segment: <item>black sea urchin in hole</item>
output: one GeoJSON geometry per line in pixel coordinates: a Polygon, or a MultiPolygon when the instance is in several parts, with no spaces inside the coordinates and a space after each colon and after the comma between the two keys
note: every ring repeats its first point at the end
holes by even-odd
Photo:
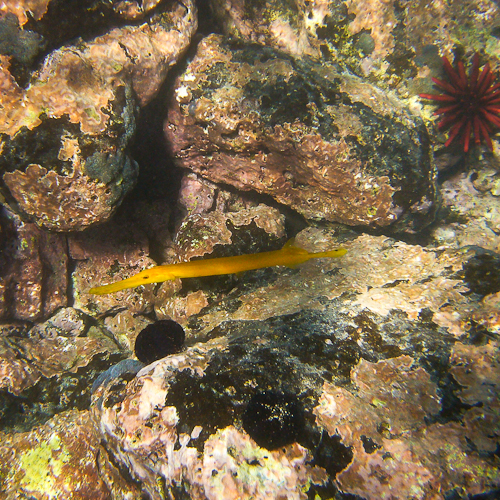
{"type": "Polygon", "coordinates": [[[304,417],[303,410],[298,400],[293,396],[271,391],[264,391],[253,396],[247,406],[242,418],[244,429],[258,445],[269,450],[273,450],[292,443],[296,441],[304,427],[304,417]]]}
{"type": "Polygon", "coordinates": [[[140,332],[135,341],[135,353],[137,358],[144,363],[149,364],[168,355],[179,352],[184,343],[185,337],[185,332],[181,325],[171,320],[161,320],[149,325],[140,332]]]}
{"type": "Polygon", "coordinates": [[[496,293],[500,291],[500,255],[489,251],[484,251],[477,254],[466,262],[463,267],[465,275],[464,278],[471,292],[481,295],[486,295],[496,293]]]}
{"type": "Polygon", "coordinates": [[[458,137],[466,153],[469,149],[470,140],[473,135],[475,144],[479,143],[484,140],[489,149],[493,149],[492,142],[490,137],[495,128],[500,128],[500,83],[495,83],[496,76],[487,63],[479,73],[479,56],[477,52],[473,57],[471,70],[468,78],[462,61],[458,61],[455,69],[446,57],[442,58],[444,68],[448,81],[432,78],[432,80],[441,90],[441,94],[420,94],[420,97],[442,103],[442,107],[435,110],[434,115],[443,115],[443,119],[438,124],[438,129],[446,129],[451,127],[445,146],[449,145],[458,137]]]}

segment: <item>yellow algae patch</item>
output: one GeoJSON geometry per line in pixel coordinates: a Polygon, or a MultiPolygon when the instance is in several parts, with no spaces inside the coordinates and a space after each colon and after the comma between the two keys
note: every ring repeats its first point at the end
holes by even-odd
{"type": "Polygon", "coordinates": [[[61,474],[64,464],[68,463],[70,459],[70,454],[57,435],[52,435],[48,441],[43,441],[37,446],[27,451],[21,455],[20,460],[21,467],[25,472],[24,477],[20,480],[20,484],[28,491],[38,491],[48,495],[50,499],[56,497],[49,492],[55,491],[56,482],[55,478],[61,474]]]}

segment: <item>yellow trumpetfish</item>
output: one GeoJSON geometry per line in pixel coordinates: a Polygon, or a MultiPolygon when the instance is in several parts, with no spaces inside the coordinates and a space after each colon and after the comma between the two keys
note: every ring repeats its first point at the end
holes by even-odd
{"type": "Polygon", "coordinates": [[[110,284],[91,288],[88,293],[95,294],[106,294],[146,284],[162,282],[179,278],[189,278],[239,273],[244,271],[276,266],[284,266],[293,267],[314,258],[336,258],[345,254],[346,250],[342,248],[324,252],[311,253],[294,245],[291,239],[281,250],[236,256],[199,260],[159,266],[144,270],[129,278],[110,284]]]}

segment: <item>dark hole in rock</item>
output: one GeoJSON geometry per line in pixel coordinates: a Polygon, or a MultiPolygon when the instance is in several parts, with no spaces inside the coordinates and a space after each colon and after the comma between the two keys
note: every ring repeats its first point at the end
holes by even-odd
{"type": "Polygon", "coordinates": [[[279,448],[297,441],[304,427],[304,415],[303,410],[299,402],[294,396],[270,391],[264,391],[253,396],[249,403],[242,417],[243,426],[245,430],[255,441],[260,446],[267,449],[272,450],[279,448]]]}
{"type": "Polygon", "coordinates": [[[185,332],[181,325],[172,320],[161,320],[149,325],[140,332],[135,341],[135,353],[138,359],[144,363],[149,364],[170,354],[176,353],[180,351],[185,341],[185,332]]]}
{"type": "Polygon", "coordinates": [[[496,293],[500,290],[500,255],[492,252],[481,249],[476,255],[467,261],[463,266],[465,273],[465,280],[471,292],[482,295],[486,295],[496,293]]]}
{"type": "Polygon", "coordinates": [[[323,432],[319,443],[315,449],[312,464],[324,468],[332,478],[348,466],[351,462],[353,458],[353,453],[351,448],[342,444],[340,435],[336,435],[330,436],[327,432],[323,432]]]}
{"type": "Polygon", "coordinates": [[[375,452],[376,450],[381,448],[381,446],[379,445],[369,437],[362,435],[361,438],[362,444],[363,442],[363,447],[366,453],[371,454],[375,452]]]}

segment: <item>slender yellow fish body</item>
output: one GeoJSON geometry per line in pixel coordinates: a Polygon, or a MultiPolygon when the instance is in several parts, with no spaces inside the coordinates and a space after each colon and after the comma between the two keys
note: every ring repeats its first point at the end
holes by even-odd
{"type": "Polygon", "coordinates": [[[277,266],[283,266],[294,267],[313,258],[332,258],[339,257],[345,254],[346,250],[341,248],[326,252],[310,253],[303,249],[294,246],[289,242],[280,250],[237,256],[208,259],[158,266],[145,270],[127,279],[110,284],[92,288],[88,293],[97,294],[106,294],[145,284],[161,282],[178,278],[187,278],[231,274],[256,269],[277,266]]]}

